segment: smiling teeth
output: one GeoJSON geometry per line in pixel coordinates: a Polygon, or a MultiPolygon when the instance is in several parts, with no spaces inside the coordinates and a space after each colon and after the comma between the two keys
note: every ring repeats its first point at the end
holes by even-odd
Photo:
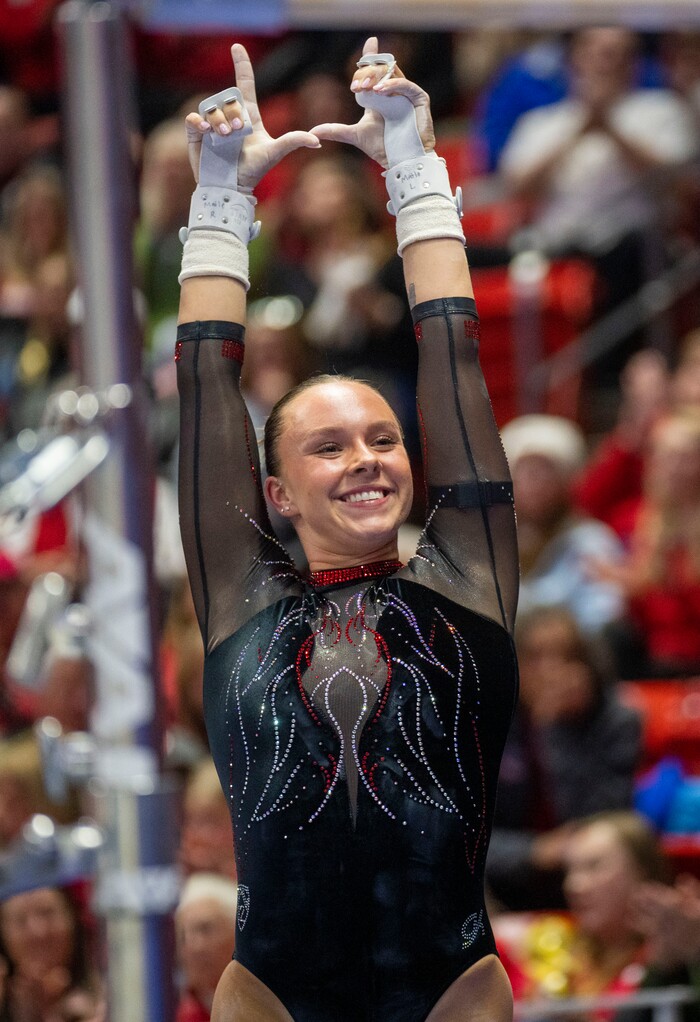
{"type": "Polygon", "coordinates": [[[385,495],[380,491],[375,490],[371,491],[365,491],[358,493],[351,494],[344,499],[348,502],[357,502],[381,499],[385,495]]]}

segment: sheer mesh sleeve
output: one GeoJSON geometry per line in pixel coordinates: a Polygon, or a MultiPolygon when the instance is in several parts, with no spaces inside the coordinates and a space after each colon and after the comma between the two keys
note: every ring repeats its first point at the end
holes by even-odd
{"type": "Polygon", "coordinates": [[[511,631],[516,607],[519,574],[512,491],[508,467],[478,359],[478,320],[473,299],[453,298],[420,303],[412,311],[419,351],[418,408],[428,495],[427,527],[417,556],[411,563],[411,569],[420,581],[465,606],[500,623],[511,631]]]}
{"type": "Polygon", "coordinates": [[[240,372],[243,356],[244,329],[241,325],[221,322],[196,322],[179,326],[176,353],[180,399],[180,437],[179,496],[181,529],[192,593],[206,649],[208,653],[256,613],[298,585],[290,559],[272,533],[263,496],[255,434],[240,391],[240,372]]]}

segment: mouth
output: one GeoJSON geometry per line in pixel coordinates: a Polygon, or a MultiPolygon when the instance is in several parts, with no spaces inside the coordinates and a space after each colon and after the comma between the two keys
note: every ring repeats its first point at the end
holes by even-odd
{"type": "Polygon", "coordinates": [[[338,498],[343,503],[354,505],[373,505],[383,500],[389,495],[391,491],[387,489],[374,487],[355,491],[343,495],[338,498]]]}

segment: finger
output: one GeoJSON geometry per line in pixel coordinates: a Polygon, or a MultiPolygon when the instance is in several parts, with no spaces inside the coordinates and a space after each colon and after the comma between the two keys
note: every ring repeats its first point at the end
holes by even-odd
{"type": "Polygon", "coordinates": [[[223,108],[215,106],[206,111],[205,118],[213,130],[220,135],[229,135],[233,131],[240,130],[243,126],[243,113],[241,105],[236,100],[225,104],[223,108]]]}
{"type": "Polygon", "coordinates": [[[338,123],[325,123],[311,128],[313,135],[320,139],[355,144],[357,131],[357,126],[338,123]]]}
{"type": "Polygon", "coordinates": [[[322,145],[315,133],[303,131],[291,131],[281,136],[272,142],[270,149],[273,163],[277,163],[287,155],[292,152],[303,147],[319,149],[322,145]]]}
{"type": "Polygon", "coordinates": [[[189,144],[201,144],[202,136],[211,130],[210,124],[197,113],[190,113],[186,118],[185,128],[187,140],[189,144]]]}
{"type": "Polygon", "coordinates": [[[359,67],[354,73],[350,88],[355,92],[365,89],[372,88],[391,74],[393,76],[395,72],[395,68],[393,65],[388,67],[385,63],[380,63],[359,67]]]}
{"type": "Polygon", "coordinates": [[[198,113],[190,113],[186,119],[186,134],[188,146],[188,154],[190,164],[194,177],[196,183],[199,179],[199,170],[202,139],[205,134],[211,131],[210,125],[206,121],[202,119],[198,113]]]}
{"type": "Polygon", "coordinates": [[[374,86],[373,91],[386,95],[401,95],[406,97],[415,105],[429,102],[428,94],[418,85],[403,77],[393,77],[381,81],[374,86]]]}
{"type": "Polygon", "coordinates": [[[378,36],[372,36],[368,37],[363,47],[362,55],[374,54],[379,52],[378,41],[378,36]]]}
{"type": "Polygon", "coordinates": [[[250,58],[244,46],[240,43],[236,43],[230,48],[235,70],[236,84],[240,91],[253,123],[259,118],[253,68],[250,58]]]}

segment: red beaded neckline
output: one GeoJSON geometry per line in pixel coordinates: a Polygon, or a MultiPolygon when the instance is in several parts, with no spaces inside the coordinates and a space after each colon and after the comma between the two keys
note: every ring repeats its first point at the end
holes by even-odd
{"type": "Polygon", "coordinates": [[[368,579],[380,576],[392,574],[405,566],[402,562],[397,560],[386,560],[360,565],[335,569],[326,569],[310,572],[306,576],[311,585],[315,587],[322,587],[342,584],[360,579],[368,579]]]}

